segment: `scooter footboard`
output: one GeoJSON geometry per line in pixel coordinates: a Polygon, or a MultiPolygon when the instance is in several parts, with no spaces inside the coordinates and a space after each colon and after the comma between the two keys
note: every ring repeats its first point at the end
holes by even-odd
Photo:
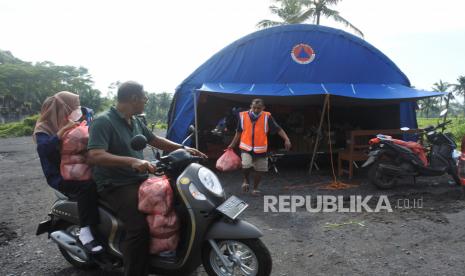
{"type": "Polygon", "coordinates": [[[213,224],[208,231],[205,238],[206,240],[215,239],[244,239],[259,238],[263,236],[263,234],[258,228],[251,224],[245,221],[241,220],[234,220],[236,221],[229,222],[223,221],[219,221],[213,224]]]}

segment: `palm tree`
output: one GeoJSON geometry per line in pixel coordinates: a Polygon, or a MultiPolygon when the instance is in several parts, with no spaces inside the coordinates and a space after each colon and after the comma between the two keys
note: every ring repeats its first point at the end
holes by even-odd
{"type": "Polygon", "coordinates": [[[329,8],[328,6],[338,4],[341,0],[273,0],[276,2],[281,4],[281,7],[271,6],[270,7],[271,12],[279,16],[283,21],[262,20],[256,25],[260,28],[265,28],[276,25],[295,24],[302,23],[310,19],[313,19],[313,24],[320,25],[321,16],[331,18],[337,22],[341,23],[352,29],[363,38],[363,33],[346,19],[341,16],[338,11],[329,8]]]}
{"type": "Polygon", "coordinates": [[[272,5],[269,7],[272,13],[275,14],[283,20],[281,21],[266,20],[262,20],[256,25],[260,28],[266,28],[279,25],[295,24],[302,23],[299,18],[303,11],[303,5],[302,0],[275,0],[275,2],[280,3],[282,7],[279,7],[272,5]]]}
{"type": "MultiPolygon", "coordinates": [[[[437,92],[448,92],[448,90],[451,86],[450,84],[441,80],[438,82],[434,83],[432,89],[437,92]]],[[[445,108],[447,109],[449,106],[450,99],[452,98],[452,93],[448,93],[446,99],[446,104],[445,108]]],[[[440,102],[440,107],[442,107],[442,104],[444,97],[441,97],[440,102]]]]}
{"type": "Polygon", "coordinates": [[[465,115],[465,76],[459,76],[457,80],[458,83],[453,85],[454,87],[455,92],[457,96],[462,96],[464,97],[464,101],[463,105],[464,117],[465,115]]]}
{"type": "Polygon", "coordinates": [[[434,97],[429,97],[420,101],[422,108],[422,115],[423,115],[427,118],[429,118],[430,111],[431,112],[437,111],[436,108],[435,108],[439,100],[434,97]]]}

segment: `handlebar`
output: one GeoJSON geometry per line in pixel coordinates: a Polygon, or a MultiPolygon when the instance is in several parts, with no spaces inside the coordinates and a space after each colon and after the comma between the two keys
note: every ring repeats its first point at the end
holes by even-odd
{"type": "Polygon", "coordinates": [[[438,129],[443,128],[448,125],[452,123],[451,119],[450,121],[449,119],[448,121],[441,123],[436,126],[429,126],[421,130],[422,133],[427,133],[431,131],[437,130],[438,129]]]}
{"type": "MultiPolygon", "coordinates": [[[[158,160],[156,160],[151,162],[151,164],[156,168],[155,173],[156,174],[160,174],[172,169],[173,168],[173,164],[172,164],[158,160]]],[[[192,156],[188,159],[189,163],[199,162],[204,160],[204,158],[196,156],[192,156]]]]}
{"type": "Polygon", "coordinates": [[[437,129],[445,127],[447,125],[453,123],[451,122],[453,121],[449,120],[448,121],[438,124],[435,129],[437,129]]]}
{"type": "Polygon", "coordinates": [[[155,168],[155,173],[161,173],[165,171],[165,170],[169,168],[168,167],[166,164],[159,160],[154,160],[156,161],[151,161],[151,163],[156,169],[155,168]]]}

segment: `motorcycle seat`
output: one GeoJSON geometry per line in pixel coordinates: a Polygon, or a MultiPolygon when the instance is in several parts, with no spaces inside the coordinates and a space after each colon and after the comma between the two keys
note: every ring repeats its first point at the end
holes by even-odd
{"type": "MultiPolygon", "coordinates": [[[[76,201],[76,199],[72,197],[66,195],[57,190],[54,190],[55,194],[56,195],[58,199],[63,200],[74,201],[72,202],[76,201]]],[[[105,208],[106,209],[113,212],[113,211],[109,204],[102,199],[100,197],[98,200],[98,205],[105,208]]]]}
{"type": "Polygon", "coordinates": [[[98,200],[98,204],[100,207],[104,207],[104,208],[113,212],[114,212],[113,210],[107,202],[100,198],[98,200]]]}
{"type": "Polygon", "coordinates": [[[69,197],[57,190],[54,190],[56,197],[62,200],[73,200],[69,198],[69,197]]]}

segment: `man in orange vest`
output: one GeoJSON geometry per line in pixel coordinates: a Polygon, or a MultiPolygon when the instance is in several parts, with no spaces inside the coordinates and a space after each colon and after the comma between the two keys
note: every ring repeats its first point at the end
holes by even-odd
{"type": "Polygon", "coordinates": [[[243,173],[244,178],[242,188],[243,192],[248,192],[249,188],[249,176],[253,166],[255,172],[252,195],[259,195],[258,187],[263,173],[268,171],[268,162],[266,154],[268,147],[268,133],[272,134],[277,133],[284,141],[285,150],[291,149],[291,143],[286,133],[275,121],[269,112],[264,111],[265,107],[263,99],[254,99],[251,104],[249,111],[240,112],[236,133],[228,148],[234,148],[240,140],[239,147],[241,150],[241,154],[243,173]]]}

